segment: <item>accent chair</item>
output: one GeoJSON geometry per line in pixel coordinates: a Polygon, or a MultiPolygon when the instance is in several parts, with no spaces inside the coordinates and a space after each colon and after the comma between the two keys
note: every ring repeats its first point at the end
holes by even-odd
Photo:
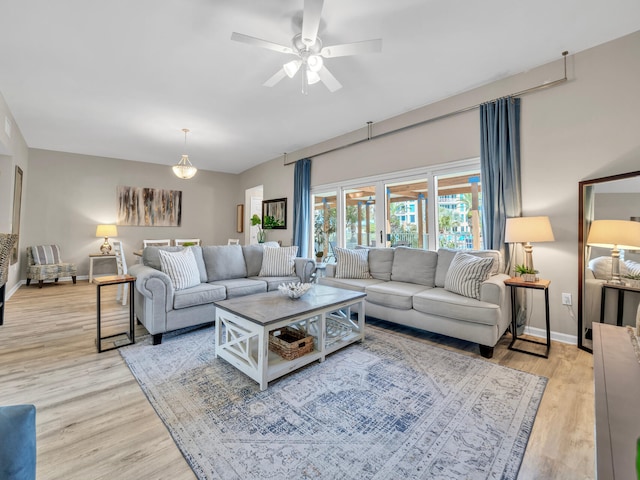
{"type": "Polygon", "coordinates": [[[27,286],[30,285],[31,280],[37,280],[41,289],[44,281],[54,280],[56,283],[62,277],[71,277],[74,284],[76,284],[77,269],[75,264],[62,262],[59,245],[40,245],[27,247],[27,286]]]}

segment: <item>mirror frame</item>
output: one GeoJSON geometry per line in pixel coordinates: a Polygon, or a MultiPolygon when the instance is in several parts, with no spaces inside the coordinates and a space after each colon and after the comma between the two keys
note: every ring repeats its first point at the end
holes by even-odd
{"type": "Polygon", "coordinates": [[[586,265],[585,258],[585,253],[586,241],[584,229],[584,195],[585,187],[597,184],[625,179],[640,176],[640,170],[631,172],[592,179],[579,182],[579,203],[578,236],[578,254],[579,258],[578,267],[578,336],[578,348],[586,351],[592,353],[592,349],[583,344],[583,303],[584,299],[583,295],[585,276],[584,274],[586,265]]]}

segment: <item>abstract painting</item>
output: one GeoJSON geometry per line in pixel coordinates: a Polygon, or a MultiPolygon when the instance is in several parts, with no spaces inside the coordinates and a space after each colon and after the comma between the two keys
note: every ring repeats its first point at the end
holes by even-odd
{"type": "Polygon", "coordinates": [[[117,190],[117,200],[118,204],[117,225],[142,226],[181,226],[181,213],[182,191],[139,187],[119,186],[117,190]]]}

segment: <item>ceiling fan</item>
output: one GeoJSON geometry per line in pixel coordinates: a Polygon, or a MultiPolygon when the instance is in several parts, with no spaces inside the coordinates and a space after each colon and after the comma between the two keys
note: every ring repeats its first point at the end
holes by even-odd
{"type": "Polygon", "coordinates": [[[292,46],[285,46],[254,37],[235,32],[230,36],[232,40],[263,48],[272,50],[297,57],[287,63],[262,85],[272,87],[287,76],[292,79],[300,70],[302,75],[302,93],[307,95],[307,86],[321,81],[332,93],[343,87],[340,83],[327,68],[324,64],[323,59],[367,53],[373,53],[380,52],[382,47],[382,39],[375,39],[323,47],[321,39],[317,36],[320,23],[324,0],[304,0],[304,8],[302,26],[302,32],[294,36],[292,40],[292,46]]]}

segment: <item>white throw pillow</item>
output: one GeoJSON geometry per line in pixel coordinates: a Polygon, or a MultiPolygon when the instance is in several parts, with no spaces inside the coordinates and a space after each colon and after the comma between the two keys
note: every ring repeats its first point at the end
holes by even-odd
{"type": "MultiPolygon", "coordinates": [[[[589,261],[589,268],[593,271],[595,279],[610,280],[612,277],[612,256],[600,256],[602,257],[597,257],[589,261]]],[[[622,261],[619,262],[620,275],[624,275],[628,274],[628,271],[626,263],[622,261]]]]}
{"type": "Polygon", "coordinates": [[[176,291],[186,289],[200,284],[200,274],[192,248],[188,247],[183,250],[175,252],[171,252],[162,250],[158,250],[161,266],[161,270],[169,276],[176,291]]]}
{"type": "Polygon", "coordinates": [[[262,264],[259,276],[266,277],[289,276],[295,276],[295,259],[297,254],[298,248],[297,246],[292,246],[288,247],[265,247],[263,254],[262,264]]]}
{"type": "Polygon", "coordinates": [[[369,249],[360,249],[352,250],[338,247],[334,247],[334,251],[336,256],[336,269],[335,278],[344,278],[361,279],[372,278],[369,271],[368,259],[369,249]]]}
{"type": "Polygon", "coordinates": [[[452,292],[471,298],[479,299],[480,295],[480,287],[482,283],[489,278],[494,258],[482,258],[462,252],[457,252],[451,263],[445,281],[445,289],[452,292]]]}

